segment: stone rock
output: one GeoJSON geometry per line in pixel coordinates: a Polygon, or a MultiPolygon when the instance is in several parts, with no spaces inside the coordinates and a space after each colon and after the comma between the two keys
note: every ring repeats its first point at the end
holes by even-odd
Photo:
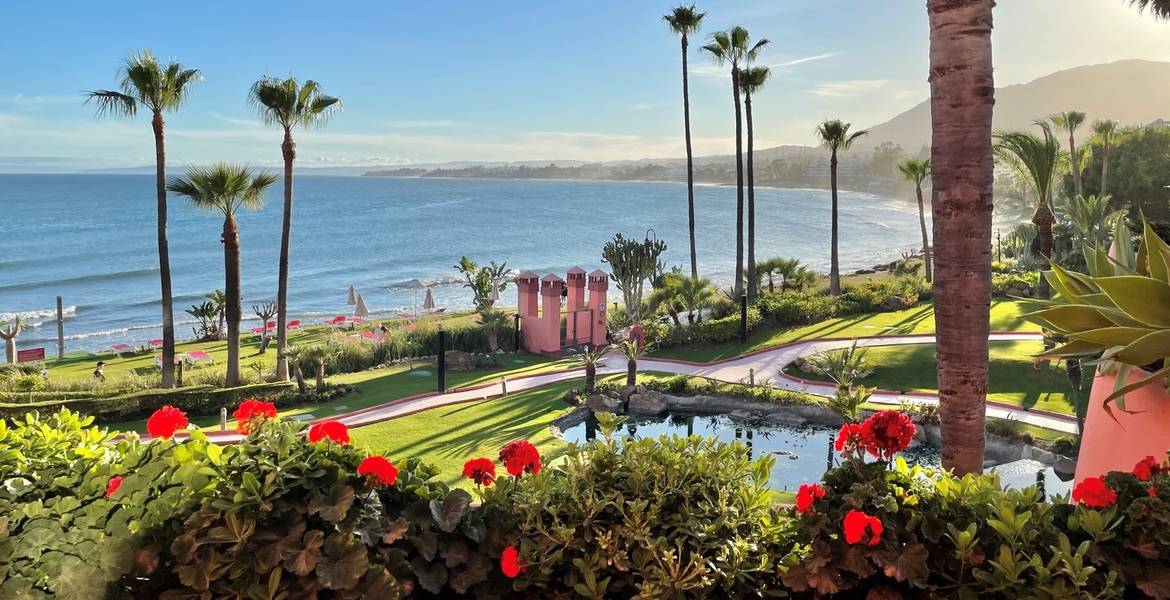
{"type": "MultiPolygon", "coordinates": [[[[457,350],[450,350],[445,352],[445,359],[446,369],[452,371],[469,371],[475,369],[475,362],[474,355],[457,350]]],[[[432,367],[437,368],[437,357],[434,357],[430,363],[432,367]]]]}
{"type": "Polygon", "coordinates": [[[641,393],[634,393],[629,396],[628,412],[632,413],[647,414],[660,414],[667,411],[667,405],[662,394],[656,391],[651,390],[647,390],[641,393]]]}
{"type": "Polygon", "coordinates": [[[1076,466],[1077,464],[1075,460],[1067,457],[1060,456],[1055,461],[1052,466],[1055,473],[1060,475],[1071,476],[1075,474],[1076,466]]]}
{"type": "Polygon", "coordinates": [[[635,386],[623,386],[617,390],[618,394],[618,398],[622,405],[628,405],[630,396],[638,392],[638,388],[635,386]]]}
{"type": "Polygon", "coordinates": [[[617,414],[623,414],[622,403],[618,400],[602,394],[594,394],[586,399],[585,406],[594,412],[607,412],[617,414]]]}
{"type": "Polygon", "coordinates": [[[891,296],[884,301],[881,306],[881,309],[885,311],[898,311],[907,308],[907,304],[900,296],[891,296]]]}
{"type": "Polygon", "coordinates": [[[876,271],[872,269],[860,269],[855,272],[855,275],[865,275],[872,274],[876,273],[876,271]]]}

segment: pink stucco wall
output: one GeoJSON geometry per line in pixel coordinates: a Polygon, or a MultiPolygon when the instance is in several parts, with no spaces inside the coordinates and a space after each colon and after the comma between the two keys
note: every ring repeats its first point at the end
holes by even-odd
{"type": "MultiPolygon", "coordinates": [[[[1170,442],[1170,400],[1163,385],[1156,383],[1127,394],[1125,401],[1127,412],[1121,412],[1114,402],[1112,418],[1105,410],[1103,400],[1113,391],[1115,376],[1098,375],[1094,380],[1091,396],[1086,410],[1085,427],[1076,472],[1076,481],[1099,476],[1111,471],[1131,471],[1137,462],[1150,455],[1164,461],[1170,442]]],[[[1137,381],[1143,374],[1131,374],[1130,383],[1137,381]]]]}

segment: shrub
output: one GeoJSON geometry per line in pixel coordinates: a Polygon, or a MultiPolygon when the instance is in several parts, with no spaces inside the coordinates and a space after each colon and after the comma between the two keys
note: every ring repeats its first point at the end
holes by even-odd
{"type": "Polygon", "coordinates": [[[295,384],[287,382],[248,385],[234,388],[216,388],[209,386],[149,390],[113,397],[67,399],[34,397],[34,402],[18,403],[0,403],[0,419],[22,419],[26,413],[33,411],[49,414],[63,408],[94,417],[97,422],[113,422],[143,418],[164,405],[170,405],[195,415],[205,415],[218,414],[220,408],[232,409],[245,399],[256,398],[271,401],[282,407],[295,401],[295,384]]]}
{"type": "Polygon", "coordinates": [[[1039,283],[1040,273],[1036,271],[1022,273],[1011,273],[1001,274],[997,273],[992,275],[992,289],[993,295],[1004,296],[1008,290],[1016,288],[1019,284],[1024,283],[1033,288],[1037,287],[1039,283]]]}
{"type": "MultiPolygon", "coordinates": [[[[727,383],[704,378],[678,375],[663,378],[642,374],[639,378],[639,385],[655,391],[679,395],[715,395],[767,402],[780,405],[805,405],[818,403],[814,397],[804,392],[788,390],[761,385],[753,386],[743,384],[727,383]]],[[[611,379],[597,383],[596,390],[600,393],[615,391],[624,385],[624,380],[611,379]]]]}
{"type": "Polygon", "coordinates": [[[839,308],[838,297],[790,292],[772,294],[764,294],[758,297],[754,304],[764,318],[777,325],[801,325],[819,322],[836,316],[839,308]]]}
{"type": "MultiPolygon", "coordinates": [[[[741,316],[738,313],[718,319],[711,319],[695,325],[698,330],[697,335],[699,340],[714,343],[723,343],[738,339],[740,334],[741,316]]],[[[747,326],[749,334],[763,323],[759,310],[753,307],[749,307],[747,313],[747,326]]]]}
{"type": "Polygon", "coordinates": [[[1032,434],[1028,432],[1025,425],[1019,421],[1008,419],[996,419],[990,418],[986,420],[985,427],[987,432],[1010,440],[1021,441],[1025,443],[1030,444],[1034,442],[1034,438],[1032,434]]]}
{"type": "Polygon", "coordinates": [[[1079,454],[1080,440],[1081,439],[1067,436],[1063,436],[1055,440],[1052,445],[1052,451],[1057,454],[1070,457],[1075,457],[1079,454]]]}
{"type": "Polygon", "coordinates": [[[900,298],[906,306],[912,306],[918,302],[921,293],[929,289],[927,284],[919,278],[902,278],[895,280],[889,280],[867,281],[845,287],[842,294],[842,300],[851,304],[849,312],[860,312],[865,313],[886,310],[883,305],[892,297],[900,298]]]}
{"type": "Polygon", "coordinates": [[[1003,261],[993,261],[991,264],[991,269],[993,273],[1009,273],[1014,267],[1014,261],[1010,260],[1003,261]]]}

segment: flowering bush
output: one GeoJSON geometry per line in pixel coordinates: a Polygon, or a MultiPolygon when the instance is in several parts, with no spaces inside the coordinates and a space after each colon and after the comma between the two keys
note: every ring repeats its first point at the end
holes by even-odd
{"type": "Polygon", "coordinates": [[[338,444],[345,445],[350,443],[350,439],[347,426],[339,421],[325,420],[327,421],[320,421],[311,426],[308,435],[308,440],[312,443],[317,443],[323,440],[328,440],[338,444]]]}
{"type": "Polygon", "coordinates": [[[164,406],[158,410],[147,419],[146,424],[147,431],[150,436],[160,438],[166,440],[171,438],[178,431],[185,429],[188,424],[188,420],[184,412],[171,406],[164,406]]]}
{"type": "Polygon", "coordinates": [[[506,469],[513,477],[518,477],[525,473],[538,474],[541,468],[541,459],[538,451],[531,443],[523,440],[518,440],[508,444],[500,451],[499,460],[504,463],[506,469]]]}
{"type": "Polygon", "coordinates": [[[241,403],[237,410],[232,414],[237,422],[236,431],[243,435],[247,435],[264,420],[277,418],[278,414],[274,404],[256,399],[248,399],[241,403]]]}

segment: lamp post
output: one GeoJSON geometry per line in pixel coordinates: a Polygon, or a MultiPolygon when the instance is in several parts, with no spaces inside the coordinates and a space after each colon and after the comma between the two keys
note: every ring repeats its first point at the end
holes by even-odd
{"type": "Polygon", "coordinates": [[[437,385],[439,394],[446,394],[445,377],[445,369],[446,371],[445,359],[446,333],[441,327],[438,332],[438,356],[436,361],[437,367],[437,385]]]}

